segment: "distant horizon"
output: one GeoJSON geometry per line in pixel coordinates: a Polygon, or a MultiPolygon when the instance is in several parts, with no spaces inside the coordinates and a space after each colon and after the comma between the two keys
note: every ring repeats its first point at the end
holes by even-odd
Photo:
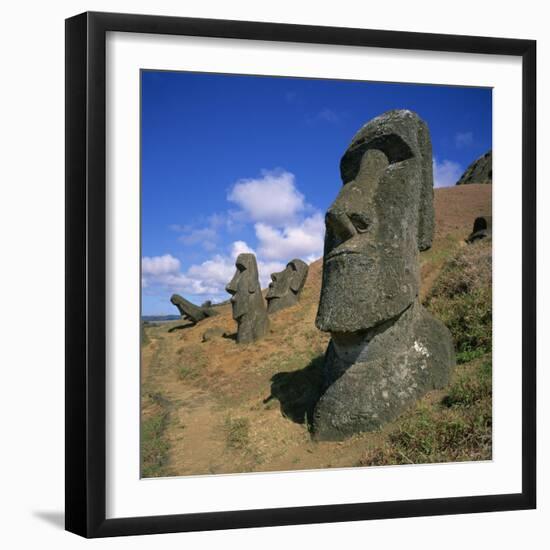
{"type": "Polygon", "coordinates": [[[142,316],[177,315],[168,299],[175,292],[200,305],[205,300],[220,302],[229,299],[223,288],[233,275],[235,257],[241,252],[254,252],[257,256],[262,288],[266,288],[270,273],[281,270],[294,256],[309,262],[322,257],[325,211],[340,189],[339,161],[357,130],[374,117],[393,108],[414,110],[430,127],[434,160],[434,187],[453,186],[471,163],[492,148],[492,89],[414,84],[404,84],[161,71],[142,71],[141,133],[142,253],[142,316]]]}

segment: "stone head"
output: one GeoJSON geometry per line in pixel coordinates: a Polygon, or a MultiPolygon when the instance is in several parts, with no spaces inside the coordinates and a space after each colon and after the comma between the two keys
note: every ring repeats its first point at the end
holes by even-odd
{"type": "Polygon", "coordinates": [[[257,307],[257,303],[263,299],[259,282],[257,263],[254,254],[248,253],[242,253],[237,258],[235,263],[236,267],[236,271],[232,279],[226,286],[226,291],[232,295],[231,302],[232,306],[233,320],[239,320],[248,312],[257,307]]]}
{"type": "Polygon", "coordinates": [[[471,243],[482,239],[487,238],[492,236],[492,216],[481,216],[476,218],[474,222],[472,231],[466,240],[466,242],[471,243]]]}
{"type": "Polygon", "coordinates": [[[327,212],[322,285],[320,302],[316,323],[319,329],[333,333],[366,331],[400,314],[414,301],[419,291],[419,274],[418,251],[431,247],[434,222],[432,156],[431,143],[427,125],[415,114],[406,110],[388,112],[372,120],[359,130],[341,160],[340,168],[343,186],[327,212]]]}
{"type": "Polygon", "coordinates": [[[475,219],[473,226],[472,233],[476,233],[476,232],[485,230],[490,232],[492,229],[492,216],[480,216],[475,219]]]}
{"type": "Polygon", "coordinates": [[[306,280],[308,271],[308,265],[300,259],[293,259],[288,263],[283,271],[272,274],[266,298],[268,302],[268,313],[272,313],[297,302],[306,280]]]}
{"type": "Polygon", "coordinates": [[[197,322],[205,318],[205,314],[201,308],[190,302],[181,296],[177,294],[173,294],[170,299],[171,303],[177,307],[180,313],[183,317],[192,321],[197,322]]]}

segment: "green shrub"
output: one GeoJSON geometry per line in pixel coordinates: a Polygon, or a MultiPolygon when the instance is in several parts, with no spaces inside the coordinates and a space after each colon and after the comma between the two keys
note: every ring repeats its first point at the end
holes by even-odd
{"type": "Polygon", "coordinates": [[[457,363],[466,362],[491,351],[492,345],[492,278],[491,239],[486,239],[464,247],[453,257],[447,261],[432,290],[425,301],[426,307],[449,328],[453,337],[457,354],[457,363]]]}

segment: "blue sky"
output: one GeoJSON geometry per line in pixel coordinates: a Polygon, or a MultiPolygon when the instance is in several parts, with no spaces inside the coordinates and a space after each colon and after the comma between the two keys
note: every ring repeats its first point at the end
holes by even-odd
{"type": "Polygon", "coordinates": [[[340,189],[339,161],[355,132],[370,119],[390,109],[403,108],[417,112],[430,127],[434,156],[435,186],[453,185],[469,163],[492,147],[492,94],[490,89],[417,85],[176,72],[142,71],[141,163],[142,185],[142,306],[144,314],[178,313],[168,300],[174,291],[200,304],[207,299],[227,299],[223,288],[232,275],[235,256],[244,250],[257,253],[262,287],[268,283],[270,273],[281,268],[295,256],[310,262],[322,254],[324,213],[340,189]]]}

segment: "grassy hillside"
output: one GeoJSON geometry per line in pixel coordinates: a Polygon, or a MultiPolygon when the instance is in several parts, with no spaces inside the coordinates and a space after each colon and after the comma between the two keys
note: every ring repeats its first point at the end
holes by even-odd
{"type": "Polygon", "coordinates": [[[421,254],[422,280],[421,299],[452,331],[460,362],[449,388],[429,394],[410,410],[379,432],[358,435],[344,442],[312,442],[308,430],[308,423],[321,386],[322,360],[329,336],[317,330],[314,323],[319,297],[322,265],[320,260],[312,264],[300,304],[271,316],[271,330],[263,340],[251,345],[237,345],[233,336],[236,330],[229,305],[221,306],[219,315],[192,326],[180,320],[145,328],[148,340],[142,347],[142,473],[145,477],[156,476],[268,471],[388,464],[487,459],[491,457],[491,360],[490,356],[491,312],[490,278],[491,250],[490,240],[467,246],[462,241],[470,233],[474,217],[491,212],[491,185],[472,185],[435,190],[436,230],[433,248],[421,254]],[[209,327],[222,327],[230,336],[203,342],[202,335],[209,327]]]}

